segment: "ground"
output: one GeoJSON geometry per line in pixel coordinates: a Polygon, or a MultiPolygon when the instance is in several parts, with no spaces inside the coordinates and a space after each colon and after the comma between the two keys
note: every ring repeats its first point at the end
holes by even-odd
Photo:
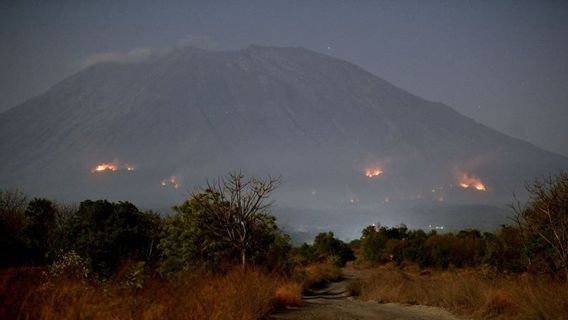
{"type": "Polygon", "coordinates": [[[323,288],[315,290],[313,290],[303,297],[304,302],[304,306],[285,310],[273,315],[271,319],[298,320],[316,320],[320,319],[331,320],[337,319],[346,320],[350,319],[367,320],[459,320],[459,318],[442,309],[433,307],[423,306],[408,306],[394,303],[380,304],[374,301],[362,301],[352,297],[349,289],[350,284],[358,281],[364,278],[367,274],[363,271],[357,270],[351,267],[343,268],[343,277],[340,281],[331,283],[323,288]]]}

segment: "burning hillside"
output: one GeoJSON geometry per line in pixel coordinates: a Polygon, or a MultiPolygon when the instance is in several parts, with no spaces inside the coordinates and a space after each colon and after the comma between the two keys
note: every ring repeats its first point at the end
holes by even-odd
{"type": "Polygon", "coordinates": [[[374,167],[375,168],[369,168],[365,170],[365,176],[369,178],[374,178],[379,176],[385,172],[382,169],[374,167]]]}
{"type": "Polygon", "coordinates": [[[111,172],[115,172],[121,170],[130,171],[128,172],[135,171],[135,167],[133,165],[125,164],[121,165],[120,163],[116,162],[111,162],[109,163],[101,163],[96,165],[91,171],[91,173],[95,174],[96,173],[101,173],[110,171],[111,172]]]}
{"type": "Polygon", "coordinates": [[[161,186],[165,187],[170,186],[171,186],[175,189],[177,189],[179,188],[179,184],[176,176],[172,176],[170,177],[161,181],[161,186]]]}
{"type": "Polygon", "coordinates": [[[486,187],[483,182],[479,178],[464,172],[458,175],[458,185],[463,188],[465,189],[472,188],[478,191],[486,191],[486,187]]]}

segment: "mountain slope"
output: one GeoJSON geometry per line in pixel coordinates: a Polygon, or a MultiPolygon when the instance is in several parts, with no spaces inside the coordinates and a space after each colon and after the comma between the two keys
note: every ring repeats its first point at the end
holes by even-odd
{"type": "Polygon", "coordinates": [[[239,168],[248,173],[282,175],[284,183],[278,197],[281,204],[301,208],[362,208],[382,211],[385,206],[410,201],[433,201],[451,204],[486,204],[506,202],[524,181],[568,167],[566,158],[550,153],[481,125],[442,104],[430,102],[402,90],[350,63],[305,49],[251,46],[239,51],[209,51],[193,48],[177,49],[146,61],[98,63],[64,80],[45,93],[0,115],[0,185],[23,188],[30,192],[65,199],[100,197],[131,200],[147,206],[168,206],[184,197],[185,191],[211,178],[239,168]],[[459,182],[464,177],[481,179],[486,190],[478,193],[474,188],[460,189],[459,182]],[[118,167],[116,172],[91,172],[98,164],[111,162],[118,167]],[[364,177],[365,169],[378,168],[384,172],[375,178],[364,177]],[[168,180],[163,187],[161,181],[175,175],[178,190],[168,180]],[[128,164],[134,171],[123,170],[128,164]]]}

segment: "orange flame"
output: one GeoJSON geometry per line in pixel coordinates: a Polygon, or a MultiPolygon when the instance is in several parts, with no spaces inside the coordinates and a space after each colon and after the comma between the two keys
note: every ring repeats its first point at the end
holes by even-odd
{"type": "Polygon", "coordinates": [[[112,171],[112,172],[120,170],[133,171],[135,171],[135,167],[132,165],[126,164],[121,166],[120,164],[116,162],[111,162],[113,163],[102,163],[95,166],[91,171],[91,173],[99,173],[107,171],[112,171]]]}
{"type": "Polygon", "coordinates": [[[97,165],[91,172],[93,173],[107,171],[117,171],[118,169],[117,165],[110,163],[104,163],[97,165]]]}
{"type": "Polygon", "coordinates": [[[164,187],[170,185],[174,187],[174,189],[178,189],[179,188],[179,184],[177,180],[176,176],[171,176],[170,178],[164,179],[161,181],[161,185],[164,187]]]}
{"type": "Polygon", "coordinates": [[[382,174],[383,174],[384,171],[382,169],[378,168],[370,168],[365,170],[365,176],[369,178],[373,178],[378,176],[382,174]]]}
{"type": "Polygon", "coordinates": [[[479,178],[470,175],[466,173],[464,173],[459,177],[458,182],[459,186],[463,188],[473,188],[479,191],[486,191],[486,187],[479,178]]]}

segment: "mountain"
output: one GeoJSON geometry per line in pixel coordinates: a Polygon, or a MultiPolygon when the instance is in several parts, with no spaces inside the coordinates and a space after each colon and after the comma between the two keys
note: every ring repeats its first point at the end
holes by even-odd
{"type": "Polygon", "coordinates": [[[511,201],[513,192],[519,192],[524,182],[568,167],[568,159],[498,132],[461,115],[448,106],[417,97],[348,62],[302,48],[288,48],[251,46],[239,51],[210,51],[194,48],[178,48],[142,61],[112,61],[95,64],[62,81],[43,94],[0,114],[0,186],[22,188],[28,193],[68,200],[102,197],[117,200],[129,200],[145,208],[166,208],[183,200],[188,191],[210,179],[240,169],[251,175],[282,175],[283,184],[275,198],[281,219],[292,227],[308,223],[316,215],[331,225],[350,216],[360,224],[404,218],[411,225],[434,214],[433,206],[443,208],[445,220],[452,218],[447,208],[469,206],[500,206],[511,201]]]}

